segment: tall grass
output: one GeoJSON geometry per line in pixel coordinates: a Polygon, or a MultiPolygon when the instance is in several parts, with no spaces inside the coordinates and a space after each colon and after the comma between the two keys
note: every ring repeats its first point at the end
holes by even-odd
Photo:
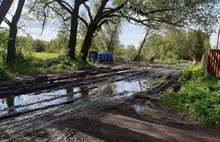
{"type": "Polygon", "coordinates": [[[16,63],[12,64],[8,66],[0,65],[0,79],[5,79],[9,77],[9,76],[24,75],[33,75],[49,73],[68,72],[77,70],[78,69],[82,69],[89,68],[92,66],[88,63],[84,63],[81,59],[72,60],[65,56],[58,56],[54,54],[43,53],[42,55],[38,54],[33,55],[35,56],[29,56],[31,55],[25,56],[20,52],[18,52],[16,56],[16,63]]]}
{"type": "Polygon", "coordinates": [[[185,69],[181,78],[181,89],[177,92],[173,92],[163,97],[162,102],[168,107],[178,112],[186,115],[195,119],[203,122],[209,125],[210,126],[220,127],[220,77],[218,77],[204,76],[204,73],[200,65],[195,66],[191,67],[185,69]]]}

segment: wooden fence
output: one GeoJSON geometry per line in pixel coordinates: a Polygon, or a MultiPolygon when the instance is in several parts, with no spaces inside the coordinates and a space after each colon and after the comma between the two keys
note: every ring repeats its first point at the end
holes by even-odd
{"type": "Polygon", "coordinates": [[[202,60],[202,65],[206,75],[216,76],[220,76],[220,50],[218,49],[213,49],[211,50],[207,53],[204,54],[202,60]]]}

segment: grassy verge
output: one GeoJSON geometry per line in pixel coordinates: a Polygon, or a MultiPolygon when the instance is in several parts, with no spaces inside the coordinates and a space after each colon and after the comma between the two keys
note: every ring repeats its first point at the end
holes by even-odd
{"type": "Polygon", "coordinates": [[[36,54],[33,56],[25,56],[22,54],[18,54],[16,63],[9,65],[11,66],[6,66],[0,65],[0,80],[19,75],[33,75],[50,73],[69,72],[76,71],[74,70],[80,69],[84,69],[89,68],[92,66],[88,63],[84,63],[81,59],[72,60],[65,56],[57,56],[50,54],[45,54],[43,52],[42,56],[37,54],[36,54]],[[48,57],[46,59],[45,55],[48,57]]]}
{"type": "Polygon", "coordinates": [[[181,78],[181,89],[177,92],[173,92],[163,97],[162,101],[164,105],[178,112],[205,123],[209,125],[209,126],[220,127],[220,77],[213,77],[209,76],[205,77],[201,67],[199,65],[191,67],[185,69],[181,78]]]}
{"type": "Polygon", "coordinates": [[[186,63],[189,61],[185,60],[181,60],[169,61],[165,61],[157,60],[153,63],[162,64],[169,64],[170,65],[182,63],[186,63]]]}

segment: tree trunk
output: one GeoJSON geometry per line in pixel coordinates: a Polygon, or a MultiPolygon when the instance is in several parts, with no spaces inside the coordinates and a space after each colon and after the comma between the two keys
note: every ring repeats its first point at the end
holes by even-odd
{"type": "Polygon", "coordinates": [[[136,56],[134,60],[136,61],[140,61],[140,54],[144,45],[145,41],[146,42],[148,34],[150,33],[148,31],[145,36],[143,41],[142,42],[137,55],[136,56]]]}
{"type": "Polygon", "coordinates": [[[71,27],[69,41],[69,46],[68,44],[69,50],[69,57],[74,60],[75,58],[75,51],[77,38],[78,22],[78,16],[79,12],[80,2],[76,0],[75,3],[74,11],[73,12],[71,16],[71,27]]]}
{"type": "Polygon", "coordinates": [[[7,64],[14,63],[16,59],[16,53],[15,44],[17,33],[17,25],[18,21],[20,18],[22,11],[25,1],[26,0],[19,0],[19,2],[17,8],[17,9],[14,16],[13,15],[12,22],[10,24],[10,29],[9,38],[7,50],[7,57],[6,62],[7,64]]]}
{"type": "Polygon", "coordinates": [[[16,53],[15,44],[17,32],[17,24],[11,24],[10,27],[9,39],[8,44],[7,53],[7,57],[6,62],[7,64],[14,63],[16,59],[16,53]]]}
{"type": "Polygon", "coordinates": [[[13,0],[4,0],[1,2],[0,9],[0,26],[1,24],[9,10],[13,2],[13,0]]]}
{"type": "Polygon", "coordinates": [[[89,27],[84,40],[83,43],[81,50],[81,52],[83,55],[82,59],[85,63],[87,60],[88,53],[92,43],[93,36],[95,32],[96,28],[93,26],[89,26],[89,27]]]}

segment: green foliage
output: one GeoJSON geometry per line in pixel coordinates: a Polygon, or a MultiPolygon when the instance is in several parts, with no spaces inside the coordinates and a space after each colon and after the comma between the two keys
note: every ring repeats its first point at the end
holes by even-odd
{"type": "Polygon", "coordinates": [[[39,40],[35,40],[33,44],[33,51],[36,52],[44,52],[46,48],[47,44],[47,42],[45,41],[39,40]]]}
{"type": "Polygon", "coordinates": [[[8,73],[4,70],[6,69],[0,67],[0,80],[5,79],[9,77],[8,73]]]}
{"type": "Polygon", "coordinates": [[[46,52],[53,53],[58,53],[63,49],[67,49],[68,47],[68,39],[63,37],[59,37],[61,38],[57,38],[50,41],[47,45],[45,49],[46,52]]]}
{"type": "Polygon", "coordinates": [[[17,63],[13,64],[6,68],[10,73],[15,74],[20,74],[33,75],[45,73],[52,73],[61,72],[74,71],[78,69],[83,69],[88,68],[91,66],[87,63],[84,63],[82,60],[78,59],[74,61],[70,61],[72,60],[65,58],[67,57],[59,57],[57,58],[44,60],[44,61],[37,59],[33,59],[31,60],[30,58],[25,61],[22,63],[17,63]]]}
{"type": "Polygon", "coordinates": [[[84,63],[82,60],[78,59],[74,60],[74,61],[63,55],[64,56],[59,56],[56,58],[51,59],[47,59],[43,61],[41,60],[36,60],[33,62],[33,66],[37,67],[35,68],[39,68],[44,72],[59,72],[70,71],[74,71],[78,69],[83,69],[88,68],[91,66],[87,63],[84,63]]]}
{"type": "Polygon", "coordinates": [[[135,56],[137,52],[137,50],[134,54],[134,52],[130,53],[129,52],[128,50],[132,51],[132,50],[134,51],[135,50],[133,46],[131,45],[130,44],[129,48],[125,48],[124,45],[119,45],[115,48],[113,56],[114,60],[124,61],[128,61],[132,60],[135,56]]]}
{"type": "Polygon", "coordinates": [[[92,47],[93,49],[91,50],[101,51],[107,53],[113,54],[115,49],[116,48],[118,47],[120,43],[119,39],[119,35],[121,31],[122,25],[122,19],[117,17],[118,18],[112,18],[111,20],[115,22],[115,23],[110,22],[106,24],[102,25],[102,27],[98,33],[98,35],[94,37],[92,47]]]}
{"type": "Polygon", "coordinates": [[[207,50],[208,49],[210,49],[210,46],[211,45],[207,45],[207,40],[209,40],[209,38],[206,34],[199,30],[200,31],[196,31],[192,33],[191,34],[190,38],[194,39],[194,41],[192,41],[192,45],[190,46],[192,46],[191,50],[192,54],[192,58],[197,61],[201,61],[201,59],[203,55],[207,50]],[[209,46],[209,47],[207,47],[205,46],[209,46]]]}
{"type": "Polygon", "coordinates": [[[20,49],[16,54],[17,58],[15,63],[8,66],[4,68],[0,64],[0,79],[8,78],[8,71],[10,74],[10,76],[15,76],[18,74],[32,75],[48,73],[65,72],[74,71],[78,69],[83,69],[92,67],[89,65],[91,64],[85,63],[81,60],[80,59],[72,60],[63,55],[61,56],[56,55],[58,54],[46,53],[35,53],[35,56],[28,56],[23,54],[20,49]],[[45,55],[50,57],[45,58],[45,55]],[[44,55],[39,55],[42,54],[44,55]]]}
{"type": "Polygon", "coordinates": [[[27,52],[31,52],[33,49],[34,40],[32,38],[28,37],[18,36],[16,39],[16,48],[18,48],[22,50],[23,51],[27,52]]]}
{"type": "Polygon", "coordinates": [[[182,84],[181,89],[177,92],[173,92],[167,95],[163,98],[163,103],[167,106],[179,112],[187,115],[191,117],[204,122],[210,126],[213,126],[220,127],[220,77],[213,77],[209,76],[205,77],[204,73],[199,65],[191,67],[190,67],[184,70],[183,73],[181,80],[182,80],[182,84]]]}
{"type": "Polygon", "coordinates": [[[0,30],[0,65],[3,65],[6,58],[6,50],[8,38],[8,32],[4,30],[0,30]]]}
{"type": "Polygon", "coordinates": [[[173,62],[180,60],[195,60],[200,61],[202,56],[211,46],[209,42],[209,37],[204,33],[200,31],[189,31],[179,30],[175,29],[170,31],[163,36],[157,36],[146,41],[141,54],[141,58],[143,61],[147,61],[152,57],[156,55],[156,61],[173,62]]]}
{"type": "MultiPolygon", "coordinates": [[[[202,28],[210,33],[212,29],[215,22],[216,24],[218,20],[218,8],[219,1],[213,0],[192,0],[194,1],[186,0],[156,0],[158,1],[152,0],[128,0],[129,4],[127,4],[125,9],[123,10],[123,14],[133,18],[137,16],[139,13],[142,17],[142,22],[146,22],[146,24],[150,27],[155,27],[160,28],[158,27],[163,26],[166,24],[171,24],[172,26],[189,27],[189,28],[193,27],[198,28],[196,27],[202,28]],[[146,17],[146,13],[152,13],[147,15],[146,17]]],[[[112,4],[118,5],[125,1],[123,0],[114,0],[112,4]]]]}

